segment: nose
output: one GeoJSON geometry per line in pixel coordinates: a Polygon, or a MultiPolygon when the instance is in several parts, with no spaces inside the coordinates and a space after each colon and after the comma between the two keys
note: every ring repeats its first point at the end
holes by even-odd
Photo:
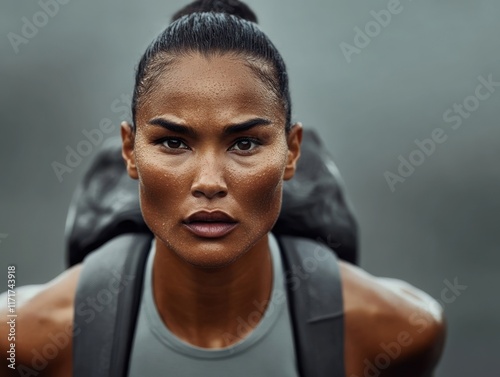
{"type": "Polygon", "coordinates": [[[193,196],[198,197],[204,196],[209,199],[227,196],[227,185],[224,176],[224,169],[223,162],[215,155],[211,156],[205,156],[197,161],[196,173],[192,185],[191,191],[193,196]]]}

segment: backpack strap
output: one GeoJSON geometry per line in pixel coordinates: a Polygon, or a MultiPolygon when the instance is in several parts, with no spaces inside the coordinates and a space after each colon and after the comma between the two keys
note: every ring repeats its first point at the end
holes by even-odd
{"type": "MultiPolygon", "coordinates": [[[[152,239],[151,235],[127,234],[113,239],[87,257],[79,280],[75,301],[73,348],[73,377],[127,377],[129,361],[141,297],[145,266],[152,239]]],[[[278,236],[287,278],[287,290],[300,375],[307,377],[345,377],[344,354],[343,304],[339,266],[335,254],[323,244],[308,239],[291,236],[278,236]]]]}
{"type": "Polygon", "coordinates": [[[75,311],[73,326],[73,377],[125,377],[128,372],[128,364],[141,297],[145,265],[151,245],[152,235],[136,234],[126,234],[113,239],[97,250],[88,255],[85,260],[78,284],[74,307],[75,311]]]}
{"type": "Polygon", "coordinates": [[[322,244],[309,239],[289,236],[277,236],[281,248],[286,274],[287,290],[299,369],[301,376],[314,377],[345,377],[344,354],[344,320],[342,290],[340,272],[336,255],[328,248],[322,244]]]}

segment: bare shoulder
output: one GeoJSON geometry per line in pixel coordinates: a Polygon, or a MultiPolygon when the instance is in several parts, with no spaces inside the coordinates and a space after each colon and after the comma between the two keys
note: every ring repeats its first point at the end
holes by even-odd
{"type": "Polygon", "coordinates": [[[345,357],[348,376],[376,375],[380,377],[387,376],[426,377],[431,375],[441,355],[444,345],[446,326],[442,309],[438,302],[424,292],[401,280],[376,277],[355,266],[342,262],[340,266],[343,287],[345,318],[345,357]]]}
{"type": "MultiPolygon", "coordinates": [[[[15,362],[18,372],[11,375],[56,376],[68,375],[71,367],[72,337],[73,307],[76,288],[81,269],[81,265],[76,265],[46,284],[25,286],[17,288],[15,297],[17,317],[13,317],[13,323],[9,324],[4,321],[0,322],[0,334],[13,334],[9,337],[2,336],[0,340],[0,349],[4,354],[15,349],[15,362]]],[[[0,314],[4,319],[7,315],[7,294],[3,293],[0,298],[0,314]]],[[[11,370],[8,366],[9,361],[3,361],[1,366],[3,370],[11,370]]]]}

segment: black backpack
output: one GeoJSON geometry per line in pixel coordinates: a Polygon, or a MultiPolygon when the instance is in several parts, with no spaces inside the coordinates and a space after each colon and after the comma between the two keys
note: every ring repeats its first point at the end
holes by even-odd
{"type": "MultiPolygon", "coordinates": [[[[145,264],[153,236],[142,219],[137,196],[137,183],[127,176],[120,152],[120,144],[117,138],[109,141],[98,154],[74,196],[67,221],[68,265],[84,261],[75,299],[75,310],[73,348],[73,377],[126,377],[133,338],[141,298],[145,264]],[[102,306],[89,309],[88,300],[99,298],[102,306]],[[116,282],[122,289],[117,291],[116,282]]],[[[344,331],[342,294],[340,276],[336,255],[353,263],[357,260],[357,233],[354,219],[344,199],[340,178],[332,161],[316,135],[311,131],[305,131],[302,144],[302,153],[295,178],[284,183],[282,211],[273,231],[279,243],[286,276],[297,268],[310,272],[305,279],[287,279],[287,294],[294,335],[299,372],[304,377],[345,377],[343,351],[344,331]],[[320,253],[328,259],[315,263],[313,257],[320,253]]]]}

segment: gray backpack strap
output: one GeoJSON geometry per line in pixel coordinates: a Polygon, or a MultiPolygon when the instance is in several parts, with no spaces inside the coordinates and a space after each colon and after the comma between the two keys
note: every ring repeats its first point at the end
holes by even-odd
{"type": "Polygon", "coordinates": [[[282,251],[287,280],[287,289],[300,374],[305,377],[345,377],[344,354],[344,322],[342,288],[339,267],[336,256],[333,251],[324,245],[309,239],[289,236],[277,236],[282,251]]]}
{"type": "Polygon", "coordinates": [[[73,325],[73,377],[125,377],[128,372],[128,361],[132,344],[141,296],[144,270],[147,256],[151,246],[152,234],[127,234],[112,239],[102,247],[88,255],[85,259],[77,287],[74,307],[75,311],[73,325]]]}

